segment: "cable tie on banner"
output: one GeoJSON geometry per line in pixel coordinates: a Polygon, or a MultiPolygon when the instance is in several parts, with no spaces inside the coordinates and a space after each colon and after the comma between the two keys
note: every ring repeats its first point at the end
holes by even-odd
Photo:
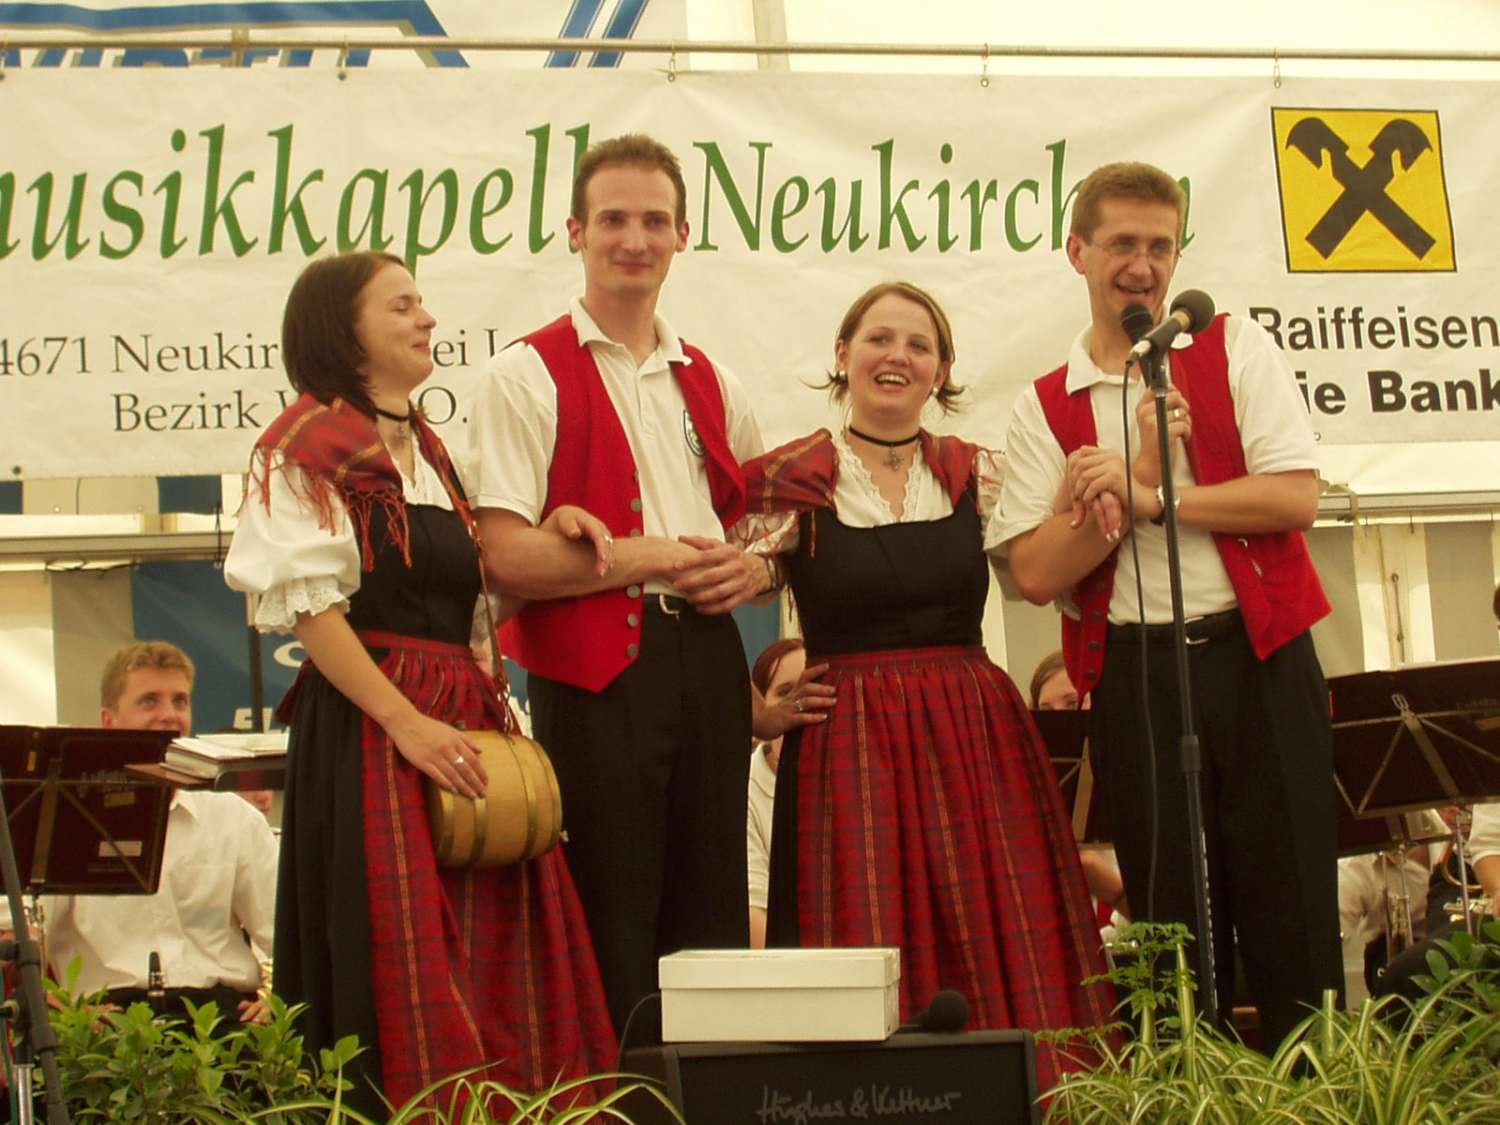
{"type": "Polygon", "coordinates": [[[988,72],[988,68],[990,56],[990,45],[986,42],[982,45],[981,68],[980,84],[982,88],[988,88],[990,84],[988,72]]]}
{"type": "Polygon", "coordinates": [[[1282,85],[1281,68],[1279,53],[1279,48],[1273,47],[1273,88],[1280,89],[1282,85]]]}
{"type": "Polygon", "coordinates": [[[246,64],[246,51],[250,44],[250,37],[248,27],[233,27],[230,33],[233,64],[234,68],[244,68],[246,64]]]}
{"type": "Polygon", "coordinates": [[[670,50],[666,75],[666,79],[669,83],[676,81],[677,46],[674,40],[670,45],[670,50]]]}
{"type": "Polygon", "coordinates": [[[347,78],[347,66],[349,54],[348,38],[345,36],[337,61],[337,79],[344,82],[347,78]]]}

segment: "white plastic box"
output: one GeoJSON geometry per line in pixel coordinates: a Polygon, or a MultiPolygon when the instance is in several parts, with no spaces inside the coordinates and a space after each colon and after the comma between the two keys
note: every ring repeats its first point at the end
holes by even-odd
{"type": "Polygon", "coordinates": [[[659,983],[662,994],[663,1038],[668,1042],[795,1041],[881,1041],[899,1027],[899,951],[894,948],[869,948],[682,951],[659,959],[659,983]]]}

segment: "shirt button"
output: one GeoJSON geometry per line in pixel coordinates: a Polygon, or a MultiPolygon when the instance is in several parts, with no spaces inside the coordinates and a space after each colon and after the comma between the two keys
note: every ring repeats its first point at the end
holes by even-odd
{"type": "Polygon", "coordinates": [[[640,618],[636,613],[631,613],[626,616],[627,625],[632,628],[638,627],[640,618]]]}
{"type": "Polygon", "coordinates": [[[626,588],[627,596],[633,599],[641,597],[641,587],[638,585],[631,585],[626,588]]]}
{"type": "Polygon", "coordinates": [[[629,507],[632,512],[640,512],[642,509],[642,502],[640,498],[636,497],[631,500],[629,507]]]}
{"type": "Polygon", "coordinates": [[[639,647],[634,642],[627,645],[626,651],[629,658],[634,658],[638,655],[639,647]]]}

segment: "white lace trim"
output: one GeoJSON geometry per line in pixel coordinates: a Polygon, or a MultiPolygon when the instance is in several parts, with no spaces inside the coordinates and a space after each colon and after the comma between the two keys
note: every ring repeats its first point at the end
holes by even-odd
{"type": "Polygon", "coordinates": [[[259,597],[254,616],[255,626],[263,631],[288,633],[292,631],[300,613],[316,615],[338,604],[347,613],[348,599],[340,592],[337,581],[333,576],[311,578],[294,578],[273,587],[259,597]]]}
{"type": "Polygon", "coordinates": [[[931,471],[920,451],[920,444],[914,447],[905,480],[901,515],[897,515],[878,487],[864,462],[848,443],[842,430],[833,434],[833,440],[840,459],[841,472],[865,494],[866,498],[889,517],[888,522],[916,522],[918,505],[917,491],[920,487],[922,474],[931,475],[931,471]]]}

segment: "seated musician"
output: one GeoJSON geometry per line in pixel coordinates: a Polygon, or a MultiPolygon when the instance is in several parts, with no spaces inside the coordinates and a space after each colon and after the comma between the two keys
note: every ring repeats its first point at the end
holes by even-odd
{"type": "MultiPolygon", "coordinates": [[[[213,999],[226,1022],[264,1020],[265,1008],[257,993],[262,983],[261,965],[251,943],[270,957],[278,844],[264,816],[236,794],[178,790],[172,795],[159,889],[154,895],[42,896],[42,928],[50,975],[61,982],[75,956],[82,961],[73,994],[104,992],[106,1001],[121,1006],[149,998],[160,1015],[185,1019],[184,998],[199,1006],[213,999]],[[148,972],[153,953],[159,958],[161,978],[153,983],[148,972]]],[[[166,642],[139,642],[120,649],[106,663],[102,677],[100,725],[106,728],[171,730],[191,734],[193,663],[182,650],[166,642]]]]}

